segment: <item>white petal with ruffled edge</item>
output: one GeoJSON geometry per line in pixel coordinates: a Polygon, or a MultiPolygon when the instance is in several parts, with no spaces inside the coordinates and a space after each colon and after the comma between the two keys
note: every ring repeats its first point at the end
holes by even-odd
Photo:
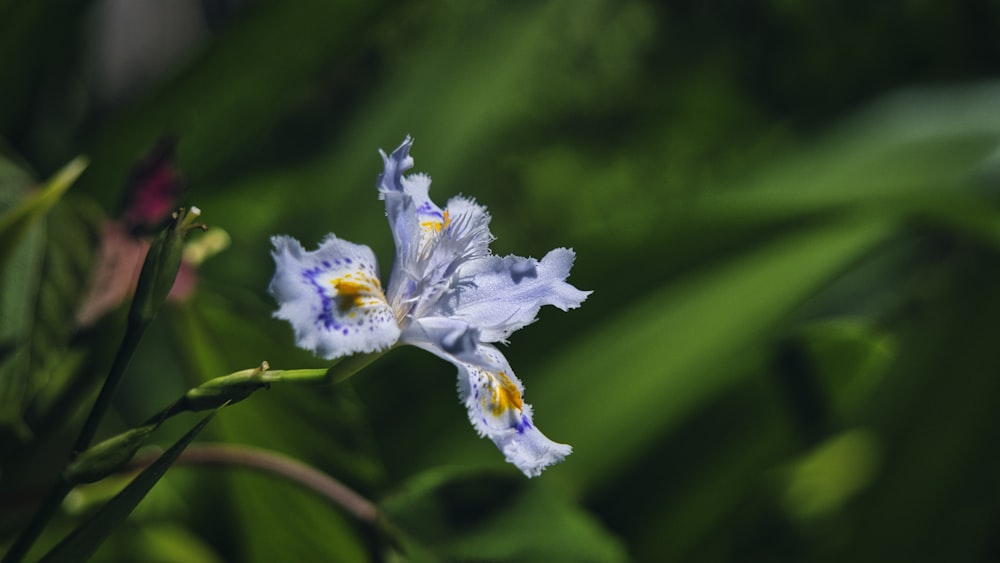
{"type": "Polygon", "coordinates": [[[413,165],[413,159],[408,154],[413,141],[408,137],[402,144],[388,155],[381,151],[385,169],[377,180],[378,191],[386,206],[386,212],[396,245],[396,255],[387,293],[388,300],[393,306],[399,318],[429,314],[437,303],[452,292],[461,281],[455,274],[463,264],[489,255],[488,245],[493,239],[489,229],[490,217],[485,208],[470,198],[459,196],[450,199],[446,208],[440,208],[429,198],[430,178],[423,174],[402,175],[413,165]]]}
{"type": "Polygon", "coordinates": [[[454,364],[458,369],[458,390],[460,398],[467,410],[470,421],[480,436],[489,438],[504,453],[506,461],[514,465],[528,477],[539,476],[546,467],[560,462],[572,452],[571,446],[551,441],[534,426],[531,406],[523,401],[524,387],[501,352],[493,346],[476,342],[476,330],[460,322],[437,318],[423,320],[403,332],[401,341],[424,349],[454,364]]]}
{"type": "Polygon", "coordinates": [[[440,232],[447,219],[443,210],[431,201],[429,197],[430,178],[424,174],[402,175],[413,166],[413,159],[408,155],[413,140],[408,136],[403,143],[388,155],[380,150],[384,165],[383,173],[379,175],[376,182],[380,198],[386,202],[386,212],[396,245],[396,254],[397,264],[405,268],[417,259],[427,240],[436,232],[440,232]]]}
{"type": "Polygon", "coordinates": [[[329,360],[357,352],[366,353],[387,349],[397,341],[400,331],[393,311],[386,301],[378,277],[377,264],[370,248],[339,239],[331,234],[313,251],[305,251],[297,240],[286,236],[272,237],[273,255],[277,268],[269,289],[281,307],[273,316],[289,321],[294,329],[297,345],[329,360]]]}
{"type": "Polygon", "coordinates": [[[535,320],[541,305],[552,305],[564,311],[578,307],[591,292],[580,290],[566,282],[575,257],[571,249],[560,248],[550,251],[541,261],[516,256],[498,257],[493,256],[469,262],[459,270],[458,275],[470,281],[451,296],[447,304],[451,318],[461,319],[478,328],[483,342],[503,341],[512,333],[535,320]]]}
{"type": "Polygon", "coordinates": [[[539,431],[533,423],[531,406],[522,400],[524,387],[514,374],[503,355],[494,347],[480,344],[479,349],[487,364],[499,365],[500,369],[464,362],[452,361],[458,368],[458,389],[460,398],[467,408],[470,421],[479,434],[492,440],[504,454],[506,461],[514,465],[529,477],[539,476],[546,467],[560,462],[572,452],[571,446],[552,441],[539,431]]]}

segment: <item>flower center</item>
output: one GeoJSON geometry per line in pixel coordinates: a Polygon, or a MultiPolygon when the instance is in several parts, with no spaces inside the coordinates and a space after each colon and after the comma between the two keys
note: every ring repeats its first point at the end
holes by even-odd
{"type": "MultiPolygon", "coordinates": [[[[381,291],[380,282],[375,278],[369,278],[363,281],[357,281],[347,278],[353,278],[351,273],[343,277],[329,280],[336,292],[335,298],[338,309],[342,315],[355,308],[360,308],[366,305],[377,305],[385,301],[381,291]]],[[[349,316],[353,317],[355,313],[351,312],[349,316]]]]}
{"type": "Polygon", "coordinates": [[[436,219],[428,221],[421,222],[420,225],[424,232],[431,232],[440,233],[443,229],[447,229],[451,222],[448,210],[447,209],[443,211],[441,220],[436,219]]]}
{"type": "Polygon", "coordinates": [[[519,410],[523,410],[523,404],[521,395],[517,388],[505,373],[502,371],[495,374],[495,384],[493,391],[491,410],[494,416],[499,416],[504,412],[513,407],[519,410]]]}

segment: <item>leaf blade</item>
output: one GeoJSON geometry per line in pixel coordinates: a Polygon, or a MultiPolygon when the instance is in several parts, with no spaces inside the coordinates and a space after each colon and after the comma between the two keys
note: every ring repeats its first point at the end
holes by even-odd
{"type": "Polygon", "coordinates": [[[78,527],[58,544],[40,560],[44,562],[68,562],[85,560],[93,554],[119,523],[129,515],[210,420],[214,416],[214,412],[205,417],[165,452],[104,506],[89,520],[78,527]]]}

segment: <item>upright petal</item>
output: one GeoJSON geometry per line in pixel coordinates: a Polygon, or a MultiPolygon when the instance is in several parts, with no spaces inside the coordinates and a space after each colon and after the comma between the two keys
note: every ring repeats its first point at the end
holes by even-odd
{"type": "Polygon", "coordinates": [[[520,328],[534,321],[541,306],[552,305],[564,311],[578,307],[591,292],[580,290],[566,282],[575,256],[571,249],[560,248],[550,251],[540,262],[534,259],[509,256],[503,258],[492,256],[466,263],[459,271],[459,275],[467,282],[451,295],[446,305],[452,318],[464,320],[480,330],[481,339],[485,342],[501,341],[520,328]]]}
{"type": "Polygon", "coordinates": [[[401,192],[405,191],[400,181],[404,172],[412,168],[414,161],[409,155],[409,151],[412,145],[412,137],[407,135],[403,142],[388,157],[380,148],[379,152],[382,156],[384,163],[384,172],[377,177],[377,183],[380,193],[401,192]]]}
{"type": "Polygon", "coordinates": [[[417,251],[411,247],[415,235],[419,233],[419,222],[416,215],[416,208],[412,197],[403,186],[403,172],[413,167],[413,160],[408,153],[413,140],[408,135],[403,143],[388,156],[382,150],[378,150],[384,162],[384,171],[377,178],[376,184],[379,192],[379,197],[386,202],[386,212],[394,239],[397,253],[396,260],[397,265],[402,258],[412,255],[417,251]]]}
{"type": "Polygon", "coordinates": [[[408,136],[403,143],[388,155],[380,150],[385,169],[376,180],[380,198],[386,203],[386,213],[395,242],[396,254],[388,289],[389,301],[395,305],[412,301],[413,293],[427,286],[421,259],[429,254],[429,246],[448,224],[448,214],[429,199],[430,178],[424,174],[402,175],[414,165],[409,153],[413,140],[408,136]]]}
{"type": "Polygon", "coordinates": [[[388,155],[380,150],[384,165],[384,170],[378,177],[376,181],[380,196],[386,203],[386,211],[398,250],[405,249],[410,256],[418,252],[422,242],[426,242],[432,234],[440,232],[448,221],[446,213],[429,198],[430,178],[424,174],[402,175],[413,166],[413,158],[408,154],[412,144],[412,138],[407,136],[403,143],[388,155]]]}
{"type": "Polygon", "coordinates": [[[456,267],[467,261],[489,255],[489,245],[494,239],[489,228],[491,218],[485,207],[477,203],[474,199],[456,195],[449,200],[445,212],[447,220],[436,253],[450,256],[452,261],[456,267]]]}
{"type": "Polygon", "coordinates": [[[394,314],[386,301],[378,277],[377,265],[371,249],[329,235],[315,251],[306,252],[297,240],[286,236],[272,237],[273,255],[277,268],[269,290],[281,306],[274,316],[289,321],[293,326],[297,345],[327,359],[331,359],[358,352],[372,352],[388,348],[396,342],[400,333],[394,314]]]}
{"type": "MultiPolygon", "coordinates": [[[[432,233],[420,246],[421,251],[415,260],[408,264],[403,275],[408,281],[410,290],[406,295],[411,301],[402,309],[406,315],[417,318],[438,315],[445,310],[439,304],[449,302],[452,294],[458,291],[467,281],[457,273],[465,263],[490,255],[488,246],[492,238],[488,228],[490,217],[485,208],[466,198],[456,197],[451,199],[444,213],[444,222],[440,231],[432,233]]],[[[393,299],[397,296],[394,286],[390,290],[390,303],[398,303],[393,299]]]]}

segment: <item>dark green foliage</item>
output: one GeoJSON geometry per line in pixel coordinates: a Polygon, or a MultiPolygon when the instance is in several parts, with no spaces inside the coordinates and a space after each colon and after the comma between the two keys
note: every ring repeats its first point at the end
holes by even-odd
{"type": "Polygon", "coordinates": [[[40,560],[47,562],[69,562],[89,559],[102,543],[148,494],[151,489],[163,476],[171,465],[204,427],[213,416],[212,414],[205,417],[150,465],[141,472],[118,494],[110,500],[87,521],[75,530],[40,560]]]}

